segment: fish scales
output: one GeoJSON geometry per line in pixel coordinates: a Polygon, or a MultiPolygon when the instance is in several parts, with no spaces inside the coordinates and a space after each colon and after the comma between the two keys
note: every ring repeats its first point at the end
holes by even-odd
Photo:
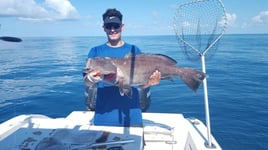
{"type": "MultiPolygon", "coordinates": [[[[187,67],[178,67],[176,61],[170,57],[165,55],[157,54],[139,54],[135,55],[128,55],[123,58],[99,57],[88,59],[86,67],[87,73],[89,73],[93,70],[99,70],[101,79],[104,82],[119,86],[121,90],[122,89],[128,89],[132,86],[142,86],[147,84],[149,80],[151,75],[157,70],[161,73],[161,80],[170,79],[175,76],[181,79],[188,87],[194,91],[196,91],[204,78],[206,77],[206,74],[193,68],[187,67]]],[[[87,80],[87,78],[84,79],[87,80]]]]}

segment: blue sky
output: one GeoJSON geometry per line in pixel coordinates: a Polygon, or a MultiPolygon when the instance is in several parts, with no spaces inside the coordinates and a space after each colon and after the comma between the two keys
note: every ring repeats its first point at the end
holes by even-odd
{"type": "MultiPolygon", "coordinates": [[[[24,37],[31,36],[103,36],[105,35],[102,28],[102,15],[107,8],[116,8],[122,12],[124,16],[123,21],[126,26],[123,35],[174,35],[174,32],[172,28],[176,5],[191,1],[189,0],[137,0],[133,1],[119,0],[0,0],[0,22],[1,26],[0,31],[0,36],[4,35],[24,37]]],[[[226,33],[231,34],[264,33],[268,33],[268,0],[222,0],[226,8],[228,23],[228,28],[226,33]]]]}

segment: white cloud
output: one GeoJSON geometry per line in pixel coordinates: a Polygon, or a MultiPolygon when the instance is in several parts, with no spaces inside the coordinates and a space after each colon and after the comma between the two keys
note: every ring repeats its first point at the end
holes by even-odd
{"type": "Polygon", "coordinates": [[[268,11],[263,11],[261,12],[256,16],[252,18],[253,22],[256,24],[268,25],[268,11]]]}
{"type": "Polygon", "coordinates": [[[78,19],[79,15],[75,7],[71,4],[69,0],[45,0],[41,3],[38,3],[34,0],[1,0],[0,3],[0,16],[4,16],[17,17],[22,20],[41,21],[62,20],[78,19]]]}
{"type": "Polygon", "coordinates": [[[231,26],[235,24],[237,18],[236,14],[232,13],[233,14],[229,13],[226,13],[227,23],[228,26],[231,26]]]}
{"type": "Polygon", "coordinates": [[[78,17],[78,14],[76,9],[72,5],[69,0],[46,0],[45,3],[45,4],[53,10],[55,10],[56,14],[58,14],[60,19],[73,19],[78,17]]]}

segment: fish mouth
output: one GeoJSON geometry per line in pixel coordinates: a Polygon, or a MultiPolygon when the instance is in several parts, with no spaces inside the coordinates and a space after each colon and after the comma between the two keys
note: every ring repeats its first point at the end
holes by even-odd
{"type": "Polygon", "coordinates": [[[103,77],[104,80],[109,81],[114,81],[116,78],[116,73],[108,73],[110,74],[105,74],[103,77]]]}

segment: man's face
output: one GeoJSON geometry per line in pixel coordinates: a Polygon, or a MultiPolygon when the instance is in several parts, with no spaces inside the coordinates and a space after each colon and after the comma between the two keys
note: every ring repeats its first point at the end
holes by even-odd
{"type": "Polygon", "coordinates": [[[104,31],[105,31],[107,35],[110,40],[120,40],[121,36],[121,33],[123,29],[124,25],[125,24],[110,23],[106,24],[103,25],[104,31]]]}

